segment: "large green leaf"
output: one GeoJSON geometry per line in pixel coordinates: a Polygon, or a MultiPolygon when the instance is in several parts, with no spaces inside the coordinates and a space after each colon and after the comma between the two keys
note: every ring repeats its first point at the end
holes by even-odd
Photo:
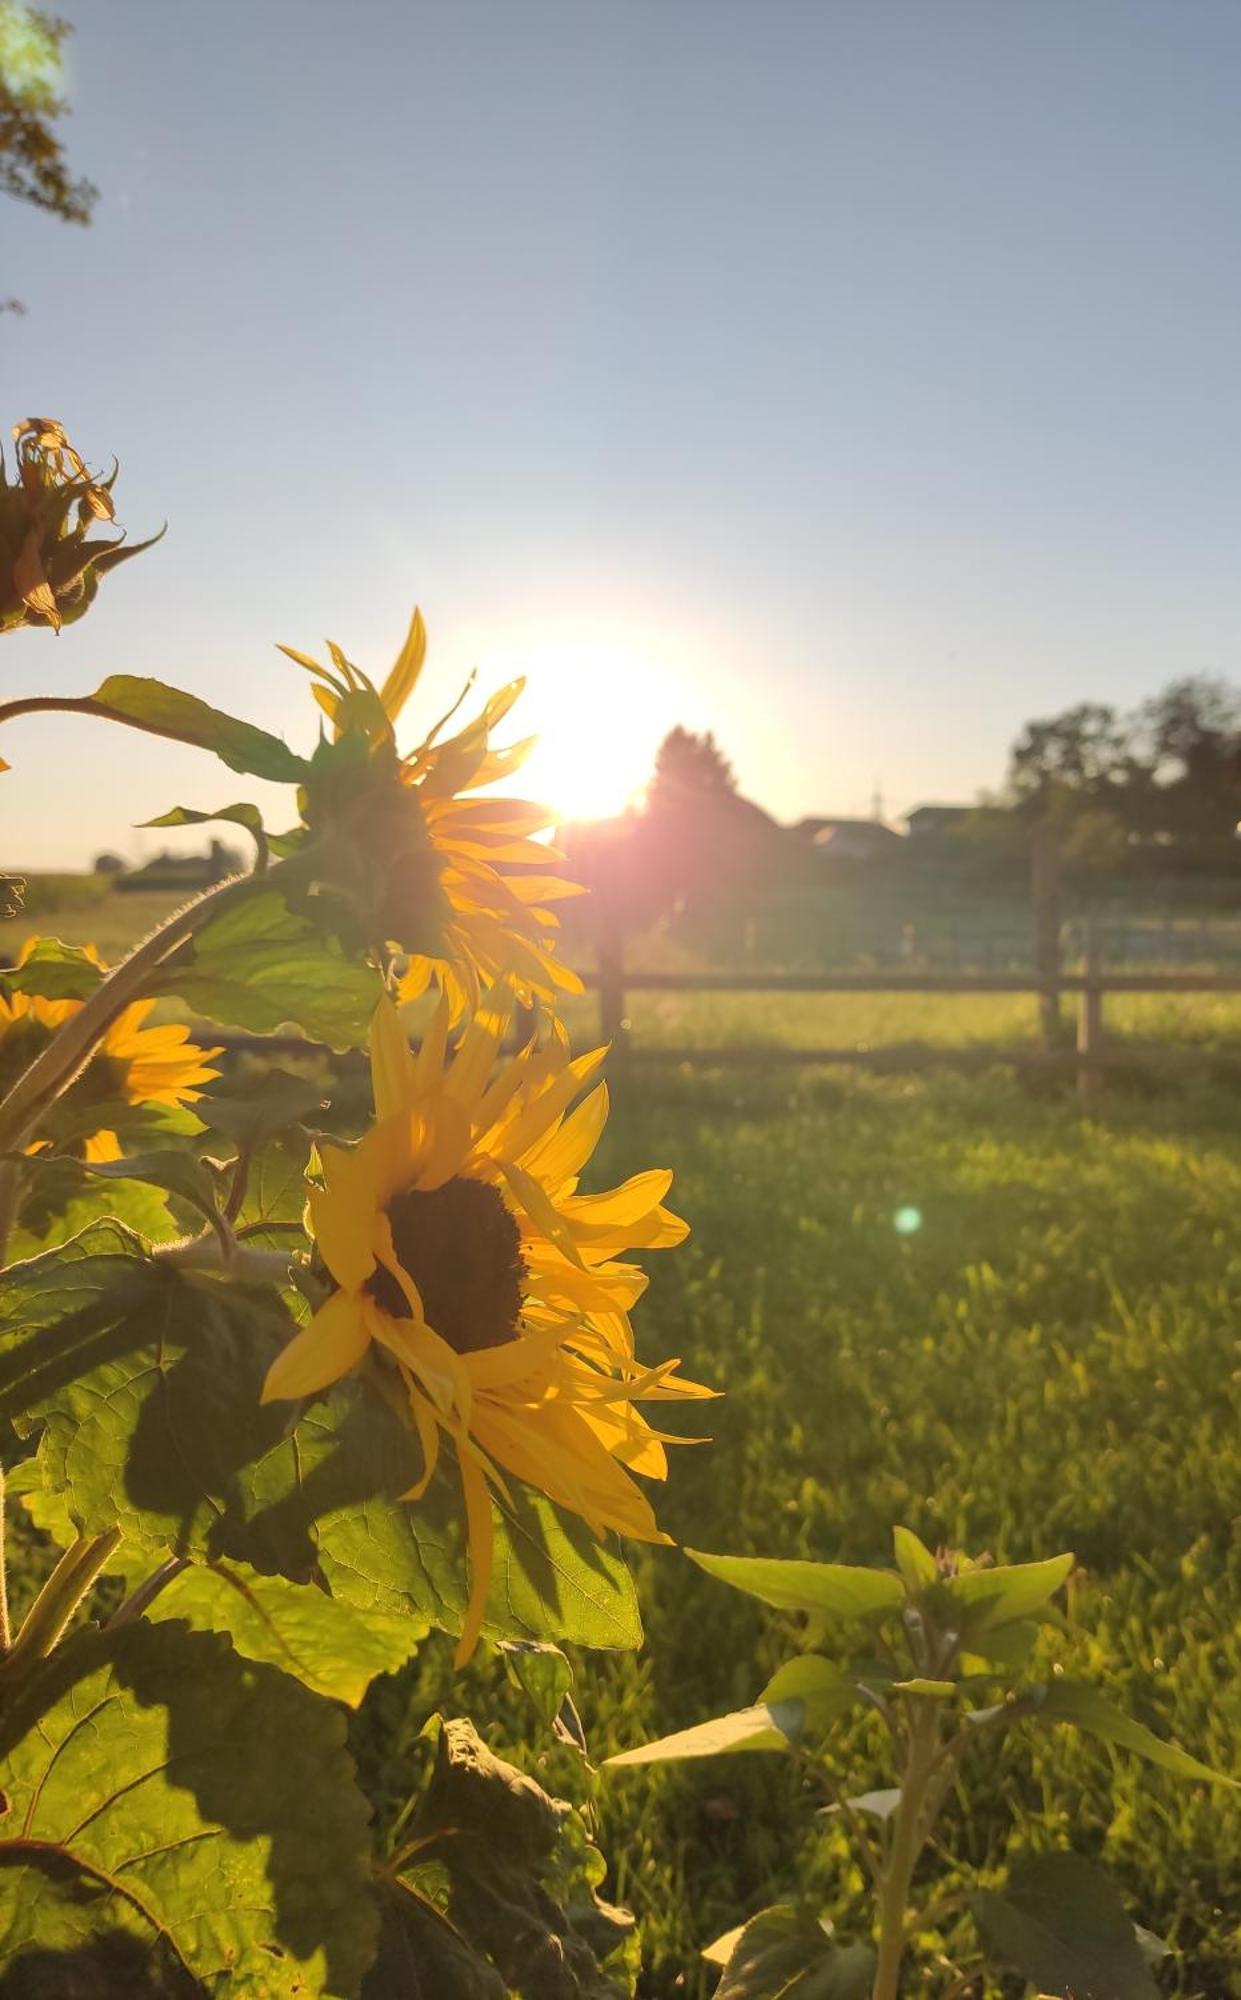
{"type": "Polygon", "coordinates": [[[345,954],[336,940],[317,929],[307,918],[291,910],[276,890],[254,891],[203,927],[161,968],[153,991],[172,994],[208,1020],[267,1034],[292,1023],[309,1036],[339,1049],[359,1045],[365,1040],[381,988],[375,971],[345,954]]]}
{"type": "Polygon", "coordinates": [[[211,707],[197,697],[153,679],[116,674],[105,680],[92,696],[110,715],[164,737],[213,751],[231,770],[279,782],[302,783],[308,770],[306,761],[291,750],[282,740],[257,727],[211,707]]]}
{"type": "MultiPolygon", "coordinates": [[[[414,1653],[429,1627],[409,1615],[361,1611],[312,1585],[298,1584],[279,1576],[264,1576],[242,1563],[192,1564],[170,1579],[144,1607],[144,1617],[155,1622],[176,1618],[196,1630],[226,1632],[240,1654],[294,1675],[315,1692],[357,1707],[375,1676],[397,1669],[414,1653]]],[[[21,1500],[33,1522],[62,1548],[74,1541],[76,1529],[64,1495],[44,1489],[37,1457],[23,1461],[7,1475],[7,1493],[21,1500]]],[[[127,1592],[136,1590],[163,1565],[153,1552],[122,1540],[105,1567],[109,1573],[123,1578],[127,1592]]]]}
{"type": "Polygon", "coordinates": [[[1214,1770],[1184,1751],[1156,1736],[1153,1732],[1124,1713],[1094,1686],[1059,1678],[1022,1697],[1023,1706],[1029,1701],[1035,1720],[1067,1723],[1082,1729],[1105,1742],[1127,1750],[1183,1779],[1237,1787],[1239,1779],[1214,1770]]]}
{"type": "Polygon", "coordinates": [[[1099,1864],[1070,1852],[1025,1857],[1013,1866],[1003,1892],[981,1891],[973,1901],[979,1929],[990,1951],[1029,1980],[1042,1993],[1063,1996],[1063,2000],[1158,2000],[1158,1991],[1110,1874],[1099,1864]]]}
{"type": "Polygon", "coordinates": [[[708,1554],[686,1548],[685,1553],[705,1571],[779,1609],[826,1614],[845,1621],[894,1610],[905,1598],[901,1577],[886,1571],[793,1559],[755,1558],[708,1554]]]}
{"type": "Polygon", "coordinates": [[[263,1576],[240,1562],[205,1565],[191,1564],[163,1588],[144,1613],[151,1620],[183,1619],[194,1630],[227,1632],[239,1653],[293,1675],[314,1692],[356,1707],[376,1676],[396,1670],[410,1658],[429,1628],[411,1615],[375,1611],[363,1612],[311,1585],[295,1584],[280,1576],[263,1576]]]}
{"type": "MultiPolygon", "coordinates": [[[[157,1555],[170,1551],[202,1561],[244,1562],[260,1572],[318,1585],[358,1610],[410,1615],[459,1631],[465,1606],[461,1495],[449,1461],[418,1503],[402,1500],[422,1470],[419,1446],[381,1392],[359,1379],[306,1408],[258,1402],[266,1368],[294,1329],[279,1295],[180,1271],[146,1255],[126,1230],[99,1223],[63,1251],[11,1269],[0,1287],[0,1408],[26,1435],[39,1428],[43,1483],[65,1500],[77,1529],[94,1534],[118,1524],[127,1540],[157,1555]]],[[[583,1522],[559,1514],[544,1497],[513,1484],[513,1506],[496,1513],[496,1549],[486,1629],[498,1638],[560,1639],[598,1647],[632,1648],[642,1637],[632,1582],[618,1553],[597,1543],[583,1522]]]]}
{"type": "Polygon", "coordinates": [[[7,1807],[0,1820],[0,1967],[6,1994],[41,1969],[40,1993],[87,1991],[70,1980],[84,1944],[119,1932],[149,1964],[179,1967],[209,1991],[270,1997],[355,1992],[373,1954],[378,1919],[369,1889],[368,1807],[354,1782],[341,1713],[280,1673],[242,1661],[222,1637],[138,1623],[109,1634],[83,1633],[60,1649],[46,1668],[7,1704],[0,1727],[0,1784],[7,1807]]]}
{"type": "Polygon", "coordinates": [[[836,1944],[828,1927],[790,1905],[776,1905],[760,1913],[728,1938],[730,1948],[714,2000],[867,2000],[875,1972],[875,1955],[869,1946],[836,1944]]]}

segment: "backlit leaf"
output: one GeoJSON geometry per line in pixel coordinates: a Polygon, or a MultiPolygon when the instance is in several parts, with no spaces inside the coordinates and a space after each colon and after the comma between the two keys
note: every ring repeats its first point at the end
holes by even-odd
{"type": "Polygon", "coordinates": [[[779,1609],[826,1614],[846,1621],[894,1610],[902,1603],[905,1594],[900,1578],[891,1572],[795,1559],[756,1558],[709,1554],[686,1548],[685,1553],[705,1571],[779,1609]]]}
{"type": "Polygon", "coordinates": [[[963,1571],[943,1581],[943,1590],[960,1614],[962,1634],[970,1640],[1008,1624],[1027,1619],[1045,1607],[1071,1574],[1075,1559],[1071,1552],[1044,1561],[1014,1566],[984,1567],[963,1571]]]}
{"type": "Polygon", "coordinates": [[[101,982],[104,972],[84,948],[53,937],[39,937],[22,964],[4,968],[0,976],[0,983],[11,991],[52,1000],[85,1000],[101,982]]]}
{"type": "Polygon", "coordinates": [[[302,783],[308,767],[282,740],[253,725],[215,709],[197,697],[153,679],[114,674],[103,682],[92,698],[113,716],[163,737],[211,750],[232,770],[277,782],[302,783]]]}
{"type": "Polygon", "coordinates": [[[657,1740],[614,1755],[605,1760],[605,1769],[693,1759],[740,1752],[788,1750],[791,1735],[779,1726],[779,1711],[762,1702],[747,1708],[690,1727],[657,1740]]]}
{"type": "Polygon", "coordinates": [[[381,988],[376,971],[346,956],[339,944],[291,909],[274,889],[251,894],[207,924],[163,965],[151,990],[171,994],[208,1020],[267,1034],[290,1024],[338,1049],[363,1044],[381,988]]]}
{"type": "Polygon", "coordinates": [[[7,1704],[0,1726],[0,1786],[8,1809],[0,1816],[0,1970],[5,1992],[42,1962],[45,1992],[87,1991],[69,1979],[87,1942],[121,1932],[135,1957],[191,1975],[201,1989],[282,1997],[354,1992],[373,1954],[378,1919],[369,1889],[369,1810],[353,1779],[340,1712],[284,1675],[241,1660],[224,1638],[137,1623],[114,1633],[80,1633],[7,1704]],[[48,1955],[63,1954],[61,1974],[49,1973],[48,1955]]]}

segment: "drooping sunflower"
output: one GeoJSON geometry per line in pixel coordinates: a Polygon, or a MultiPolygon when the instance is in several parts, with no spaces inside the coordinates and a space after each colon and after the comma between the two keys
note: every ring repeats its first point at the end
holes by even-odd
{"type": "Polygon", "coordinates": [[[263,1400],[312,1396],[373,1355],[403,1399],[425,1454],[423,1477],[407,1498],[420,1498],[435,1471],[442,1432],[455,1446],[464,1496],[470,1556],[470,1596],[456,1660],[466,1660],[480,1635],[492,1564],[492,1492],[505,1499],[505,1471],[585,1520],[597,1536],[610,1529],[642,1541],[668,1542],[633,1474],[666,1477],[665,1438],[637,1410],[637,1402],[706,1397],[714,1392],[679,1377],[675,1360],[647,1370],[636,1361],[628,1312],[647,1282],[624,1252],[669,1247],[683,1240],[688,1227],[663,1205],[671,1173],[650,1170],[605,1193],[581,1195],[577,1184],[607,1119],[607,1089],[599,1082],[571,1109],[600,1068],[605,1050],[574,1059],[561,1039],[497,1064],[512,1001],[511,990],[494,989],[452,1053],[447,1052],[450,1006],[442,997],[432,1028],[414,1056],[391,1001],[380,1002],[370,1035],[376,1123],[353,1150],[327,1144],[321,1150],[322,1184],[309,1188],[309,1223],[334,1289],[272,1365],[263,1400]]]}
{"type": "MultiPolygon", "coordinates": [[[[196,1102],[201,1094],[198,1086],[213,1080],[220,1073],[208,1065],[221,1049],[203,1049],[191,1040],[188,1028],[176,1024],[144,1026],[156,1002],[146,999],[129,1005],[112,1021],[90,1062],[58,1103],[57,1112],[67,1119],[77,1136],[73,1145],[89,1163],[120,1158],[122,1149],[116,1131],[106,1122],[108,1109],[119,1100],[128,1105],[160,1104],[175,1108],[196,1102]],[[90,1128],[91,1107],[98,1106],[100,1125],[90,1128]]],[[[53,1031],[85,1004],[79,999],[52,1000],[18,990],[0,991],[0,1094],[10,1086],[50,1039],[53,1031]]],[[[32,936],[18,953],[18,965],[24,965],[40,941],[32,936]]],[[[55,1135],[40,1132],[29,1144],[28,1151],[41,1151],[55,1135]]],[[[103,962],[93,946],[87,946],[84,954],[103,970],[103,962]]]]}
{"type": "Polygon", "coordinates": [[[116,518],[111,492],[116,472],[102,478],[91,474],[58,421],[36,417],[14,426],[16,479],[9,480],[0,454],[0,633],[27,625],[57,630],[81,617],[93,601],[103,574],[152,545],[151,541],[125,546],[123,533],[113,540],[91,538],[91,529],[116,518]]]}
{"type": "MultiPolygon", "coordinates": [[[[421,674],[426,652],[425,625],[416,610],[405,643],[381,689],[331,645],[332,670],[287,646],[281,650],[315,676],[314,696],[333,723],[336,738],[364,739],[369,747],[364,785],[349,766],[351,824],[389,885],[380,918],[409,961],[399,989],[402,1000],[417,998],[434,981],[447,996],[454,1022],[477,1007],[482,991],[503,974],[513,982],[519,1000],[552,1003],[561,994],[581,992],[581,981],[555,957],[556,912],[549,906],[581,892],[581,886],[556,872],[559,852],[533,838],[554,824],[550,811],[529,801],[476,794],[515,772],[532,748],[533,738],[496,751],[490,738],[523,692],[524,680],[515,680],[490,698],[474,722],[440,742],[446,716],[410,755],[397,751],[395,725],[421,674]]],[[[324,782],[330,809],[340,817],[341,778],[330,766],[324,782]]],[[[317,811],[312,785],[309,814],[317,811]]]]}

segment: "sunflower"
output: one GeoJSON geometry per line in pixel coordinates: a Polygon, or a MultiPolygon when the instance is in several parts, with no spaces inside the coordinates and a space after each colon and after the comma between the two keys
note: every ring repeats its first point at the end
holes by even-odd
{"type": "MultiPolygon", "coordinates": [[[[365,805],[367,840],[390,886],[383,912],[395,943],[409,956],[400,987],[401,1000],[416,999],[434,981],[448,998],[454,1022],[478,1007],[482,991],[503,974],[512,981],[520,1001],[554,1003],[558,994],[581,992],[581,981],[554,955],[558,917],[550,905],[582,892],[581,886],[555,872],[560,853],[533,837],[551,827],[554,817],[546,808],[520,799],[472,796],[511,775],[528,755],[534,739],[495,751],[489,739],[523,692],[524,680],[516,680],[492,696],[476,719],[455,735],[438,741],[449,717],[443,718],[415,751],[402,757],[396,749],[395,723],[422,673],[427,637],[420,612],[415,611],[405,643],[381,689],[331,645],[332,670],[288,647],[280,649],[315,677],[314,696],[333,723],[336,738],[365,738],[370,753],[365,805]],[[436,913],[427,933],[427,906],[436,913]]],[[[339,782],[332,777],[332,807],[339,811],[339,782]]]]}
{"type": "MultiPolygon", "coordinates": [[[[121,1157],[118,1134],[104,1123],[82,1134],[83,1119],[89,1127],[89,1108],[97,1104],[101,1119],[118,1098],[128,1105],[160,1104],[174,1108],[196,1102],[201,1093],[196,1086],[212,1081],[219,1073],[206,1065],[221,1049],[202,1049],[191,1040],[188,1029],[178,1025],[144,1026],[156,1002],[145,1000],[131,1003],[114,1018],[87,1066],[60,1102],[70,1114],[84,1160],[97,1163],[121,1157]]],[[[54,1030],[78,1011],[84,1003],[77,999],[52,1000],[18,990],[0,991],[0,1095],[49,1041],[54,1030]]],[[[24,965],[40,940],[31,937],[18,954],[17,965],[24,965]]],[[[27,1150],[40,1151],[51,1142],[47,1136],[36,1137],[27,1150]]],[[[104,969],[97,950],[89,945],[84,952],[92,963],[104,969]]]]}
{"type": "Polygon", "coordinates": [[[574,1059],[561,1039],[496,1065],[513,994],[496,988],[451,1055],[447,1047],[451,1003],[442,995],[432,1028],[415,1057],[390,1000],[380,1002],[370,1035],[376,1123],[356,1147],[322,1146],[322,1185],[309,1188],[309,1223],[334,1289],[271,1366],[262,1400],[313,1396],[374,1353],[423,1445],[424,1476],[406,1498],[420,1498],[435,1471],[442,1432],[455,1446],[465,1503],[470,1556],[470,1598],[456,1660],[467,1659],[479,1636],[492,1566],[491,1490],[506,1498],[504,1471],[538,1489],[601,1535],[610,1529],[647,1542],[668,1542],[633,1474],[666,1477],[665,1436],[651,1428],[635,1404],[713,1394],[676,1375],[676,1361],[647,1370],[636,1361],[628,1313],[647,1281],[623,1252],[673,1246],[688,1228],[663,1205],[671,1173],[643,1172],[608,1193],[580,1195],[577,1181],[603,1130],[609,1099],[601,1082],[569,1109],[600,1069],[605,1050],[574,1059]]]}

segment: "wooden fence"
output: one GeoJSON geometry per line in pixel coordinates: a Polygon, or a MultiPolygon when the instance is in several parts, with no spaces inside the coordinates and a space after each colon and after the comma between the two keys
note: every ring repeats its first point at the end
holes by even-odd
{"type": "MultiPolygon", "coordinates": [[[[957,974],[875,972],[809,973],[665,973],[626,969],[618,940],[600,953],[599,970],[583,975],[587,987],[599,994],[601,1032],[622,1067],[633,1057],[670,1064],[697,1063],[712,1065],[753,1063],[850,1064],[876,1069],[915,1070],[937,1066],[976,1070],[997,1064],[1074,1073],[1082,1095],[1094,1094],[1108,1070],[1135,1067],[1135,1051],[1108,1049],[1103,1007],[1107,995],[1241,994],[1241,974],[1198,972],[1127,972],[1106,969],[1090,939],[1079,970],[1066,970],[1044,946],[1044,969],[1023,974],[957,974]],[[634,1042],[627,1014],[627,995],[636,992],[695,994],[786,994],[1031,995],[1039,1000],[1040,1038],[1035,1048],[994,1045],[934,1048],[922,1043],[889,1044],[883,1047],[755,1045],[729,1046],[643,1046],[634,1042]],[[1062,1037],[1061,997],[1077,999],[1076,1045],[1066,1049],[1062,1037]]],[[[1159,1054],[1159,1068],[1185,1068],[1203,1060],[1191,1050],[1159,1054]]],[[[1229,1066],[1241,1076],[1241,1052],[1229,1066]]],[[[1213,1052],[1209,1059],[1218,1069],[1222,1060],[1213,1052]]]]}

